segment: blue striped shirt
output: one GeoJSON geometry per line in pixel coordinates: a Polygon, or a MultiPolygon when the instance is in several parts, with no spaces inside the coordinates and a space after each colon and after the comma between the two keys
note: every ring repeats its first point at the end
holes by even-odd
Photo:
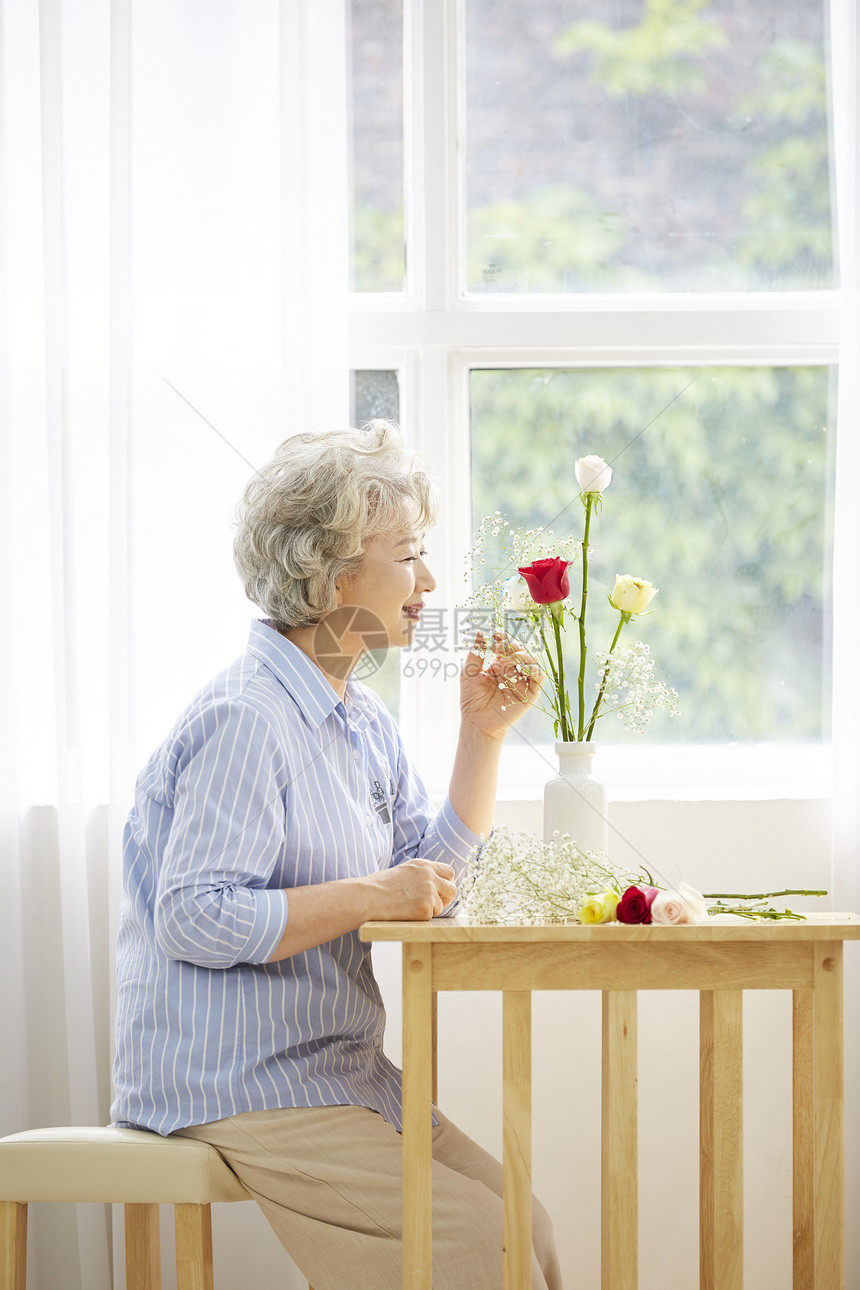
{"type": "Polygon", "coordinates": [[[434,814],[422,784],[405,755],[397,727],[381,701],[359,681],[349,680],[343,702],[308,657],[263,621],[253,623],[247,651],[198,694],[142,770],[124,835],[124,890],[117,950],[118,997],[112,1122],[165,1133],[247,1111],[345,1104],[370,1107],[400,1128],[401,1074],[383,1053],[384,1008],[371,965],[370,948],[354,932],[276,963],[268,963],[288,924],[290,887],[370,874],[415,856],[451,863],[459,875],[478,837],[462,823],[448,801],[434,814]]]}

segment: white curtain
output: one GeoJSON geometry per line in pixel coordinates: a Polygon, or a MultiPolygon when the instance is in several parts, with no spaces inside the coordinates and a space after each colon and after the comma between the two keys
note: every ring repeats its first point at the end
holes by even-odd
{"type": "MultiPolygon", "coordinates": [[[[229,516],[249,475],[288,432],[347,419],[344,5],[335,0],[305,5],[192,0],[3,0],[0,4],[0,530],[0,664],[4,693],[0,748],[0,947],[3,1053],[0,1063],[0,1134],[43,1125],[109,1122],[113,953],[119,895],[120,839],[135,772],[197,686],[241,650],[252,613],[232,569],[229,516]]],[[[29,1287],[101,1290],[113,1284],[112,1228],[103,1207],[38,1207],[32,1218],[29,1287]]]]}

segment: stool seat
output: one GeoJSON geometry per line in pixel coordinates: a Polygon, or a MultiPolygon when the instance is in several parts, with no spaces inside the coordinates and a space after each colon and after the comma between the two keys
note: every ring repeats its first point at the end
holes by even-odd
{"type": "Polygon", "coordinates": [[[62,1127],[30,1130],[0,1139],[0,1201],[34,1202],[38,1201],[77,1202],[199,1204],[251,1200],[248,1192],[217,1151],[207,1143],[180,1137],[162,1137],[144,1130],[110,1127],[62,1127]]]}
{"type": "Polygon", "coordinates": [[[161,1290],[159,1204],[173,1204],[178,1290],[214,1290],[210,1203],[250,1200],[251,1196],[217,1151],[205,1142],[179,1137],[165,1137],[143,1130],[109,1127],[56,1127],[25,1131],[0,1139],[0,1290],[26,1290],[27,1219],[30,1202],[99,1202],[124,1204],[127,1290],[161,1290]]]}

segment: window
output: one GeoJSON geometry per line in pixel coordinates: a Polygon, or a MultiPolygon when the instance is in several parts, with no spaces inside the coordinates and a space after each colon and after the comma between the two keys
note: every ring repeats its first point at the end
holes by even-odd
{"type": "Polygon", "coordinates": [[[833,285],[832,209],[829,166],[825,10],[820,0],[739,5],[729,0],[621,0],[609,7],[600,0],[543,0],[525,6],[515,0],[466,0],[464,14],[467,288],[476,292],[571,292],[819,289],[833,285]]]}
{"type": "MultiPolygon", "coordinates": [[[[595,0],[440,0],[434,3],[351,0],[353,31],[378,24],[402,37],[403,58],[378,59],[382,41],[352,45],[352,138],[369,129],[366,84],[373,66],[389,132],[402,124],[403,183],[393,171],[394,142],[383,143],[390,183],[361,174],[358,143],[352,153],[353,228],[359,228],[359,194],[383,183],[389,212],[385,262],[397,266],[405,238],[407,274],[371,272],[381,253],[353,238],[354,268],[348,355],[353,371],[398,371],[401,420],[443,478],[447,522],[430,538],[438,605],[448,609],[447,634],[435,633],[436,672],[405,657],[400,716],[432,788],[442,791],[456,730],[457,688],[448,665],[459,659],[454,607],[464,599],[464,558],[481,515],[500,508],[515,522],[549,523],[577,497],[572,461],[588,451],[619,459],[616,480],[597,539],[607,580],[617,571],[639,572],[660,587],[659,609],[643,628],[662,678],[681,692],[682,716],[634,737],[656,785],[680,782],[679,744],[688,783],[698,754],[707,780],[733,779],[743,744],[744,777],[786,786],[800,744],[804,776],[825,781],[830,722],[831,576],[837,370],[842,322],[836,218],[839,154],[841,64],[835,65],[823,0],[739,6],[726,0],[622,0],[610,10],[595,0]]],[[[536,789],[549,772],[532,748],[553,736],[537,716],[508,757],[517,787],[536,789]]],[[[601,749],[616,745],[621,766],[625,731],[601,735],[601,749]]]]}
{"type": "Polygon", "coordinates": [[[350,85],[350,281],[353,291],[402,292],[405,274],[403,84],[403,0],[351,0],[348,11],[348,70],[350,85]]]}
{"type": "MultiPolygon", "coordinates": [[[[627,628],[625,639],[640,637],[650,645],[659,676],[680,693],[680,715],[654,714],[643,739],[647,742],[819,741],[829,735],[830,500],[834,492],[830,436],[831,377],[828,367],[711,367],[691,368],[477,369],[470,376],[473,527],[498,507],[513,524],[581,534],[583,510],[569,481],[574,460],[594,450],[615,465],[603,515],[594,519],[589,601],[596,606],[623,571],[646,577],[660,589],[653,613],[627,628]]],[[[600,722],[599,742],[643,742],[613,716],[600,722]]],[[[552,722],[530,713],[528,734],[537,742],[552,742],[552,722]]],[[[589,639],[597,649],[610,646],[595,636],[601,621],[613,632],[617,621],[592,611],[589,639]]]]}
{"type": "MultiPolygon", "coordinates": [[[[360,426],[371,420],[382,419],[400,423],[399,377],[397,371],[375,370],[364,370],[351,372],[350,425],[360,426]]],[[[379,694],[396,719],[400,715],[400,662],[399,651],[384,651],[373,651],[363,660],[358,673],[362,681],[379,694]]]]}

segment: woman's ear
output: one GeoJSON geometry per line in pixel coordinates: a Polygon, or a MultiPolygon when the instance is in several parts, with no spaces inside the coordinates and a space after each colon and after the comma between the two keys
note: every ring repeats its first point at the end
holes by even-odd
{"type": "Polygon", "coordinates": [[[337,607],[352,603],[353,588],[355,580],[356,572],[354,569],[342,573],[336,580],[334,586],[335,601],[337,607]]]}

